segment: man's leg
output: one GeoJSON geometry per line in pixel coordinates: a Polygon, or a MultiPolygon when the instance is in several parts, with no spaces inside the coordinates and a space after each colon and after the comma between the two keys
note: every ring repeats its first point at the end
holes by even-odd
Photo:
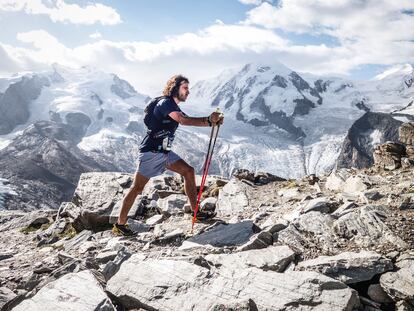
{"type": "Polygon", "coordinates": [[[194,212],[196,206],[197,196],[197,192],[195,178],[195,173],[194,168],[185,162],[185,161],[181,159],[169,165],[168,164],[167,169],[178,173],[184,177],[185,185],[185,190],[186,194],[188,197],[190,202],[191,208],[194,212]]]}
{"type": "Polygon", "coordinates": [[[125,224],[127,220],[127,215],[135,200],[138,195],[141,194],[145,186],[149,179],[141,174],[137,172],[136,172],[132,186],[129,189],[126,195],[123,200],[122,205],[121,211],[117,222],[119,224],[125,224]]]}

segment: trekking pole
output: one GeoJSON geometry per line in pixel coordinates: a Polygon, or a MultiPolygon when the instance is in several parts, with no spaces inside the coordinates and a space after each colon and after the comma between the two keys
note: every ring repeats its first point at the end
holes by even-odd
{"type": "MultiPolygon", "coordinates": [[[[191,232],[193,232],[194,225],[197,220],[196,216],[198,211],[201,198],[203,190],[208,173],[215,145],[219,130],[220,126],[221,125],[214,125],[212,128],[210,135],[209,144],[206,156],[203,167],[203,173],[199,191],[197,198],[196,205],[194,212],[194,214],[192,220],[192,227],[191,232]]],[[[223,112],[222,114],[218,107],[215,112],[219,112],[223,117],[223,112]]]]}

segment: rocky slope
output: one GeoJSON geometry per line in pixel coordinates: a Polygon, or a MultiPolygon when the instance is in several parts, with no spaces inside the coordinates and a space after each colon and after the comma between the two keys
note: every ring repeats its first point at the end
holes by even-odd
{"type": "MultiPolygon", "coordinates": [[[[0,243],[0,304],[4,310],[52,309],[69,310],[346,310],[411,310],[414,306],[414,203],[413,188],[414,159],[406,153],[400,155],[400,165],[391,167],[378,160],[388,157],[385,150],[380,157],[376,156],[375,166],[368,169],[340,169],[327,176],[311,176],[295,180],[284,180],[273,175],[239,170],[230,180],[215,175],[208,178],[201,207],[217,211],[217,217],[207,223],[198,222],[191,232],[191,217],[184,212],[185,197],[181,178],[164,175],[150,181],[130,212],[129,225],[139,234],[133,238],[114,237],[110,230],[110,223],[116,220],[122,198],[132,182],[132,175],[127,173],[93,172],[82,174],[71,201],[62,204],[59,211],[47,210],[24,213],[17,211],[1,211],[0,228],[3,238],[0,243]]],[[[407,151],[412,145],[402,145],[407,151]]]]}
{"type": "Polygon", "coordinates": [[[78,137],[76,133],[77,129],[70,125],[51,121],[38,121],[25,129],[23,133],[4,149],[0,150],[0,158],[1,176],[9,183],[14,195],[4,192],[4,199],[0,207],[15,210],[28,211],[36,209],[56,209],[58,202],[66,201],[71,198],[82,173],[93,171],[112,171],[118,169],[112,163],[103,161],[97,162],[86,152],[77,147],[78,137]]]}

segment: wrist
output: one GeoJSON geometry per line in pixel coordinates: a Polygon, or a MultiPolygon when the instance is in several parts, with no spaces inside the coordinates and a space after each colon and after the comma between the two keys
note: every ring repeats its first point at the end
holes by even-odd
{"type": "Polygon", "coordinates": [[[209,127],[210,126],[211,128],[212,124],[212,123],[210,119],[210,116],[209,115],[206,119],[209,127]]]}

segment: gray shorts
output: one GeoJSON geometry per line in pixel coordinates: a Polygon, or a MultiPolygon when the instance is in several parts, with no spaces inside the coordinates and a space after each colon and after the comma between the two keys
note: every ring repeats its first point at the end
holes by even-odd
{"type": "Polygon", "coordinates": [[[170,165],[177,161],[182,159],[176,154],[172,150],[167,153],[159,153],[149,151],[151,152],[140,152],[138,156],[138,165],[136,171],[147,178],[151,178],[163,174],[167,168],[167,165],[170,165]]]}

